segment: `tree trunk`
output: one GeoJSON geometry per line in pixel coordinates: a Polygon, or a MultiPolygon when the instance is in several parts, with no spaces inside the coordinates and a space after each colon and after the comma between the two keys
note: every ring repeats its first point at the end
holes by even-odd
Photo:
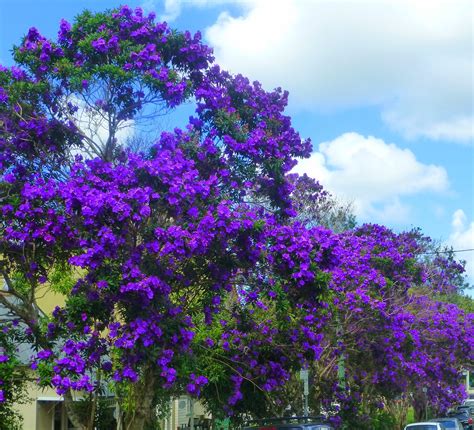
{"type": "Polygon", "coordinates": [[[74,401],[73,399],[71,390],[68,390],[64,395],[64,403],[66,408],[67,414],[68,419],[72,422],[73,426],[81,430],[87,430],[88,426],[88,422],[82,422],[81,418],[74,409],[73,405],[74,401]]]}
{"type": "Polygon", "coordinates": [[[94,430],[95,426],[97,405],[98,398],[98,394],[99,393],[95,392],[91,403],[91,409],[88,426],[87,425],[87,430],[94,430]]]}
{"type": "Polygon", "coordinates": [[[130,399],[130,403],[124,416],[124,430],[143,430],[146,423],[154,418],[154,410],[155,378],[154,371],[150,368],[146,368],[143,372],[140,381],[132,385],[132,394],[130,399]]]}
{"type": "Polygon", "coordinates": [[[425,396],[415,396],[413,401],[414,417],[416,421],[424,420],[426,417],[426,401],[424,397],[425,396]]]}

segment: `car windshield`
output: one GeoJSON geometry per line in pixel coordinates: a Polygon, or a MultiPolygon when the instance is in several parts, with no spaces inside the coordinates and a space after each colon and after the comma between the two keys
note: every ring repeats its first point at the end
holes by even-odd
{"type": "Polygon", "coordinates": [[[453,412],[448,415],[460,418],[459,417],[463,419],[467,419],[469,416],[469,412],[465,410],[460,410],[453,412]]]}
{"type": "Polygon", "coordinates": [[[408,428],[407,426],[407,430],[438,430],[438,428],[436,424],[416,424],[414,425],[410,425],[408,428]]]}
{"type": "Polygon", "coordinates": [[[300,426],[276,426],[276,429],[279,430],[302,430],[302,427],[300,426]]]}
{"type": "Polygon", "coordinates": [[[474,411],[474,407],[469,405],[461,405],[463,406],[458,406],[458,410],[461,411],[467,411],[469,413],[473,413],[474,411]]]}
{"type": "Polygon", "coordinates": [[[456,422],[453,420],[443,420],[438,422],[442,423],[445,428],[448,429],[457,429],[456,422]]]}

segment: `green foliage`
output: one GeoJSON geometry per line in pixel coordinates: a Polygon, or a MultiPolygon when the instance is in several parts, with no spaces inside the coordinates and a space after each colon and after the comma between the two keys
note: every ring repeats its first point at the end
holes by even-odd
{"type": "Polygon", "coordinates": [[[100,397],[98,401],[96,413],[96,430],[107,430],[115,428],[116,421],[114,417],[114,412],[115,406],[114,408],[110,407],[110,399],[100,397]]]}
{"type": "Polygon", "coordinates": [[[343,424],[342,429],[345,430],[351,430],[355,429],[360,430],[393,430],[397,429],[397,423],[395,418],[386,409],[382,409],[371,403],[369,404],[354,404],[352,407],[342,411],[341,415],[343,424]],[[355,409],[359,412],[354,413],[355,409]]]}
{"type": "Polygon", "coordinates": [[[16,345],[14,336],[9,337],[4,329],[0,333],[0,355],[8,357],[8,360],[0,362],[0,389],[3,393],[4,401],[0,403],[0,430],[18,430],[22,429],[22,418],[14,407],[19,404],[26,403],[28,399],[26,384],[28,380],[26,367],[22,364],[16,355],[16,345]]]}
{"type": "Polygon", "coordinates": [[[413,407],[410,407],[408,410],[407,416],[406,420],[407,424],[415,422],[414,414],[414,410],[413,407]]]}
{"type": "Polygon", "coordinates": [[[0,430],[23,430],[23,418],[13,409],[8,409],[0,406],[0,430]]]}
{"type": "Polygon", "coordinates": [[[396,419],[387,412],[383,410],[378,410],[380,411],[375,412],[373,416],[372,415],[372,420],[370,430],[392,430],[396,428],[396,419]]]}
{"type": "Polygon", "coordinates": [[[13,285],[14,289],[20,293],[20,294],[25,295],[30,291],[30,284],[26,277],[24,273],[18,271],[12,273],[10,278],[13,285]]]}
{"type": "Polygon", "coordinates": [[[41,360],[43,361],[39,362],[36,370],[40,381],[40,386],[45,387],[51,386],[50,385],[51,378],[54,376],[53,368],[53,364],[51,360],[41,360]]]}
{"type": "Polygon", "coordinates": [[[100,396],[95,400],[92,395],[71,403],[71,406],[76,414],[81,417],[81,422],[88,422],[92,412],[94,400],[96,403],[95,407],[94,426],[95,430],[109,430],[115,427],[114,411],[115,407],[115,402],[109,398],[100,396]]]}
{"type": "Polygon", "coordinates": [[[474,300],[473,298],[462,293],[455,293],[451,294],[442,294],[437,296],[437,300],[447,303],[451,303],[456,304],[459,308],[463,309],[467,313],[474,313],[474,300]]]}
{"type": "Polygon", "coordinates": [[[66,296],[69,295],[77,279],[73,270],[72,266],[65,262],[59,262],[55,265],[54,265],[48,277],[49,287],[55,292],[62,294],[66,296]]]}

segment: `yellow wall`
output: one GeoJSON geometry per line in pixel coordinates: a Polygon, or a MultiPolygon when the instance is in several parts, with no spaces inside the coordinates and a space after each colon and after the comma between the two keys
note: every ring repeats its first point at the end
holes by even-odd
{"type": "Polygon", "coordinates": [[[42,388],[35,384],[30,383],[28,387],[28,391],[30,402],[26,404],[18,405],[17,408],[23,418],[23,426],[24,430],[51,430],[52,426],[52,421],[55,401],[42,402],[38,405],[37,398],[43,398],[60,399],[53,389],[49,388],[42,388]]]}
{"type": "Polygon", "coordinates": [[[62,307],[65,303],[65,299],[64,295],[55,292],[51,290],[47,284],[43,284],[40,288],[37,289],[36,298],[39,307],[47,314],[51,314],[55,307],[58,306],[62,307]]]}

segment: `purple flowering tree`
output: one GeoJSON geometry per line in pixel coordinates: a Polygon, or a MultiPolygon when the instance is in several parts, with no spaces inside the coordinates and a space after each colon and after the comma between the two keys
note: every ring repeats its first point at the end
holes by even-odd
{"type": "Polygon", "coordinates": [[[62,20],[56,41],[46,39],[33,27],[14,51],[16,66],[0,69],[0,269],[6,288],[0,302],[13,316],[35,351],[32,364],[43,384],[53,386],[66,400],[75,427],[93,429],[96,400],[104,385],[112,382],[122,411],[118,416],[126,428],[141,429],[153,420],[159,402],[183,392],[203,399],[215,415],[266,414],[285,407],[284,388],[300,366],[314,367],[320,381],[313,408],[341,405],[343,417],[360,417],[365,411],[353,407],[364,399],[392,398],[415,391],[423,380],[436,392],[436,405],[441,408],[463,395],[459,387],[460,361],[472,359],[472,317],[451,304],[442,304],[416,289],[423,284],[430,293],[437,291],[436,282],[426,277],[423,264],[417,258],[422,240],[409,234],[398,235],[378,225],[354,228],[354,220],[345,208],[340,213],[317,183],[289,174],[297,158],[309,156],[311,144],[299,136],[284,113],[288,94],[278,89],[268,93],[256,82],[226,73],[213,63],[211,50],[200,42],[200,36],[177,32],[138,9],[123,8],[103,14],[82,13],[72,24],[62,20]],[[142,126],[159,129],[159,117],[188,100],[195,101],[195,111],[186,126],[164,132],[143,152],[127,149],[127,137],[139,135],[142,126]],[[37,303],[38,290],[47,286],[66,295],[66,304],[47,316],[37,303]],[[72,392],[91,393],[91,415],[83,420],[71,405],[72,392]],[[336,232],[320,226],[328,223],[336,232]]]}
{"type": "MultiPolygon", "coordinates": [[[[175,32],[140,11],[124,7],[111,13],[80,15],[72,26],[63,20],[56,42],[48,40],[32,28],[15,51],[16,66],[0,70],[1,165],[2,179],[1,269],[9,297],[0,296],[1,303],[26,324],[30,342],[38,349],[34,363],[42,382],[53,386],[70,401],[72,391],[99,392],[103,381],[133,383],[136,390],[122,402],[125,424],[130,428],[142,428],[151,417],[159,390],[166,389],[170,395],[184,390],[197,397],[209,379],[188,365],[195,355],[197,327],[222,321],[218,348],[238,348],[227,362],[232,388],[227,397],[228,414],[241,399],[244,379],[268,393],[285,383],[293,366],[318,357],[320,337],[314,334],[321,324],[305,318],[318,312],[327,283],[315,258],[321,252],[319,238],[292,220],[291,183],[285,174],[295,165],[295,157],[308,156],[311,146],[294,131],[289,118],[283,114],[288,95],[278,89],[270,93],[241,76],[232,76],[213,65],[209,49],[195,36],[175,32]],[[138,125],[194,96],[197,108],[186,129],[163,133],[146,154],[129,152],[120,140],[120,129],[138,125]],[[52,318],[44,314],[36,302],[36,291],[44,284],[57,284],[68,296],[65,307],[55,309],[52,318]],[[261,314],[282,296],[297,309],[292,320],[278,328],[262,323],[261,314]],[[276,349],[272,338],[286,340],[276,349]],[[245,332],[251,327],[256,332],[254,337],[245,332]],[[59,271],[59,283],[53,280],[59,271]]],[[[94,424],[82,422],[70,409],[70,418],[83,429],[94,424]]],[[[211,338],[200,342],[209,349],[211,338]]]]}
{"type": "Polygon", "coordinates": [[[429,250],[429,240],[417,231],[398,234],[377,225],[365,225],[338,235],[336,252],[339,261],[331,277],[331,289],[334,293],[331,323],[325,326],[324,353],[314,365],[319,403],[330,409],[335,401],[341,408],[338,413],[349,424],[353,418],[363,428],[373,428],[372,417],[385,413],[392,402],[407,401],[421,417],[420,404],[427,405],[423,387],[428,390],[431,411],[441,413],[465,396],[465,388],[461,369],[472,365],[474,356],[472,347],[473,325],[473,314],[465,312],[455,305],[442,300],[441,293],[458,291],[458,277],[463,270],[462,266],[449,264],[451,271],[446,271],[443,257],[437,257],[427,261],[425,253],[429,250]]]}

